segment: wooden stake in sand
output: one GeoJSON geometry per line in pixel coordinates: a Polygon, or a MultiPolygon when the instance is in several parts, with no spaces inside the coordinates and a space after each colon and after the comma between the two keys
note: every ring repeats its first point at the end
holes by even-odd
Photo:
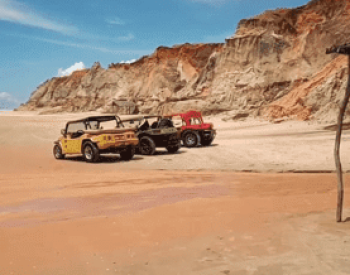
{"type": "Polygon", "coordinates": [[[337,206],[336,219],[337,223],[342,221],[343,197],[344,197],[344,191],[343,176],[341,164],[340,159],[340,153],[339,155],[341,137],[343,121],[344,114],[349,100],[350,94],[350,44],[343,44],[345,45],[335,46],[326,50],[326,54],[336,53],[348,55],[348,82],[344,98],[342,103],[340,107],[339,115],[338,116],[336,137],[334,151],[334,155],[336,167],[338,186],[337,206]]]}

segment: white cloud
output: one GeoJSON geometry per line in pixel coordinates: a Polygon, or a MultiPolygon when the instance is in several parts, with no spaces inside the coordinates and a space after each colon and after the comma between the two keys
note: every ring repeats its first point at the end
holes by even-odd
{"type": "MultiPolygon", "coordinates": [[[[206,4],[212,5],[219,6],[225,3],[226,2],[230,1],[228,0],[190,0],[188,1],[195,2],[206,4]]],[[[240,0],[235,0],[238,1],[240,0]]]]}
{"type": "Polygon", "coordinates": [[[0,110],[9,110],[14,108],[20,104],[20,102],[10,94],[5,92],[0,92],[0,110]]]}
{"type": "Polygon", "coordinates": [[[11,22],[38,28],[45,29],[65,34],[72,35],[78,32],[78,30],[76,27],[65,25],[67,24],[61,24],[52,20],[46,18],[22,3],[17,2],[13,0],[0,0],[0,20],[11,22]]]}
{"type": "Polygon", "coordinates": [[[115,19],[107,19],[106,22],[113,25],[125,25],[125,21],[117,17],[113,18],[115,19]]]}
{"type": "Polygon", "coordinates": [[[0,95],[0,100],[3,99],[7,99],[11,98],[11,95],[5,92],[1,92],[0,95]]]}
{"type": "Polygon", "coordinates": [[[113,53],[116,51],[107,48],[101,47],[97,47],[85,44],[80,43],[76,43],[68,42],[57,40],[49,39],[34,37],[34,39],[45,42],[53,44],[71,47],[77,48],[88,49],[96,50],[107,53],[113,53]]]}
{"type": "Polygon", "coordinates": [[[53,44],[77,48],[88,49],[100,51],[104,53],[117,54],[115,55],[122,54],[147,54],[153,51],[150,50],[136,50],[116,49],[111,49],[103,47],[97,47],[85,44],[77,43],[73,43],[62,41],[50,39],[36,38],[34,38],[34,39],[53,44]]]}
{"type": "Polygon", "coordinates": [[[20,102],[11,95],[11,94],[4,92],[0,92],[0,101],[3,100],[10,102],[17,103],[18,103],[20,102]]]}
{"type": "MultiPolygon", "coordinates": [[[[94,50],[102,52],[116,55],[127,54],[134,54],[145,55],[153,52],[154,51],[150,49],[146,50],[142,49],[141,50],[119,49],[113,49],[102,47],[95,46],[87,44],[82,43],[70,42],[52,39],[43,38],[21,34],[7,33],[4,34],[7,35],[24,38],[27,39],[32,39],[43,42],[57,45],[75,48],[94,50]]],[[[117,37],[112,41],[116,41],[117,37]]]]}
{"type": "Polygon", "coordinates": [[[133,34],[129,33],[129,34],[125,36],[121,36],[117,38],[117,40],[122,41],[129,41],[134,39],[135,38],[133,34]]]}
{"type": "Polygon", "coordinates": [[[121,61],[118,63],[123,64],[127,63],[128,64],[133,63],[138,59],[130,59],[132,60],[125,61],[121,61]]]}
{"type": "Polygon", "coordinates": [[[75,71],[81,70],[86,68],[85,67],[85,66],[83,62],[78,62],[76,63],[70,67],[64,70],[62,68],[58,69],[58,75],[56,76],[60,77],[64,76],[68,76],[75,71]]]}

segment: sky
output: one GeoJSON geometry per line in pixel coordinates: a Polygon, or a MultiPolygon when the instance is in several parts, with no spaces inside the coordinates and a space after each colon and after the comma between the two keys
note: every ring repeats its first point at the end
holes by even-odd
{"type": "Polygon", "coordinates": [[[270,10],[283,7],[290,8],[306,4],[308,0],[122,0],[62,0],[58,1],[46,0],[0,0],[0,110],[10,110],[28,101],[30,95],[40,84],[53,77],[69,75],[72,71],[91,67],[97,60],[106,69],[110,63],[132,62],[145,55],[152,54],[157,47],[188,43],[224,43],[226,38],[234,34],[239,21],[261,13],[266,10],[270,10]]]}

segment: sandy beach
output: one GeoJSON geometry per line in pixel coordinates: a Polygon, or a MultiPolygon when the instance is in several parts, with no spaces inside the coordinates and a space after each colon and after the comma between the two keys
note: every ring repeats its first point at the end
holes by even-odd
{"type": "MultiPolygon", "coordinates": [[[[346,173],[344,223],[335,223],[336,179],[333,152],[335,132],[331,124],[319,124],[312,122],[284,122],[276,125],[265,121],[223,122],[219,116],[204,119],[213,122],[218,133],[212,146],[204,148],[182,148],[175,155],[161,149],[153,156],[136,155],[132,161],[121,161],[118,155],[103,156],[99,162],[92,164],[84,162],[82,157],[76,156],[61,160],[54,159],[52,152],[53,143],[68,120],[84,117],[91,114],[39,115],[21,112],[0,112],[0,244],[0,274],[237,274],[349,274],[350,204],[347,199],[350,177],[346,173]]],[[[348,154],[350,147],[350,131],[344,129],[341,146],[341,158],[344,171],[350,170],[348,154]]]]}

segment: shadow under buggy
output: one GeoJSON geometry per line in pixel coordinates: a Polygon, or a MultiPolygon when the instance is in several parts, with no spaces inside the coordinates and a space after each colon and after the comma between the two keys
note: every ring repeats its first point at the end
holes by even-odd
{"type": "Polygon", "coordinates": [[[136,152],[145,155],[153,155],[155,152],[157,147],[161,147],[166,148],[169,153],[174,153],[178,151],[181,146],[180,135],[178,131],[174,126],[172,121],[170,119],[159,116],[130,116],[124,119],[121,119],[122,123],[121,127],[132,128],[136,129],[136,134],[139,139],[139,144],[136,148],[136,152]]]}

